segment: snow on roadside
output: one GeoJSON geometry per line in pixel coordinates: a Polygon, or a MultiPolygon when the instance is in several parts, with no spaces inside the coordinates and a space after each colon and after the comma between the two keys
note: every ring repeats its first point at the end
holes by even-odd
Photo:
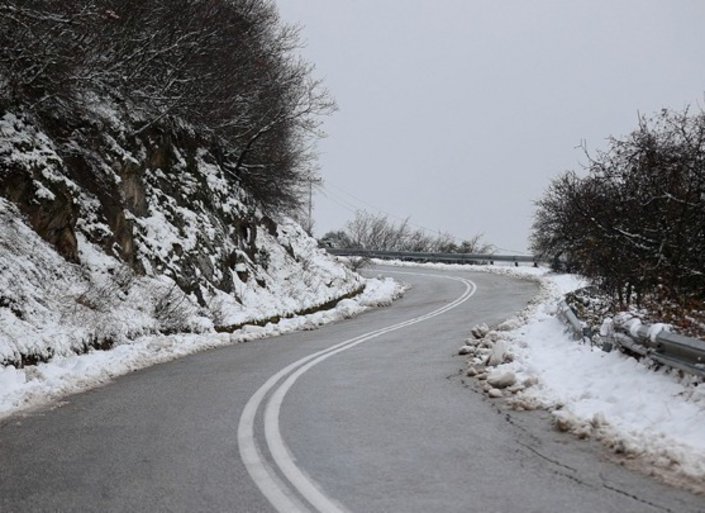
{"type": "MultiPolygon", "coordinates": [[[[498,273],[535,279],[541,283],[541,291],[523,311],[493,329],[477,327],[461,353],[469,355],[468,375],[484,380],[484,388],[491,397],[505,397],[518,409],[543,408],[551,412],[558,429],[570,431],[581,437],[593,437],[600,440],[617,453],[647,466],[646,470],[672,481],[686,477],[685,486],[703,492],[701,480],[705,475],[705,386],[698,386],[696,378],[680,378],[677,373],[665,370],[657,371],[618,351],[607,353],[598,348],[575,341],[557,314],[557,302],[567,293],[587,285],[584,280],[574,275],[554,274],[544,268],[495,266],[463,266],[463,270],[498,273]],[[489,358],[494,358],[495,366],[484,367],[489,358]]],[[[459,266],[444,264],[421,264],[425,267],[459,270],[459,266]]],[[[391,265],[411,265],[397,262],[391,265]]]]}
{"type": "Polygon", "coordinates": [[[159,363],[168,361],[204,350],[280,335],[301,330],[311,330],[329,323],[357,315],[370,308],[388,305],[405,292],[405,286],[389,278],[381,279],[366,279],[364,291],[354,298],[341,300],[334,308],[306,315],[284,319],[276,324],[270,323],[262,327],[249,325],[232,333],[187,334],[164,336],[145,336],[107,351],[91,351],[85,354],[57,357],[49,362],[18,369],[12,366],[0,367],[0,419],[21,410],[45,405],[61,397],[107,383],[118,376],[159,363]]]}
{"type": "MultiPolygon", "coordinates": [[[[494,372],[512,372],[519,383],[536,384],[519,391],[511,402],[520,407],[541,407],[551,411],[557,427],[584,437],[591,436],[601,440],[616,452],[631,458],[638,458],[660,470],[693,478],[705,478],[705,389],[697,386],[692,378],[680,378],[670,371],[654,371],[635,359],[617,351],[607,353],[596,347],[574,341],[557,315],[556,303],[561,296],[559,287],[554,287],[526,318],[526,323],[503,334],[501,338],[509,340],[510,361],[499,365],[494,372]]],[[[550,282],[566,278],[557,276],[545,278],[550,282]]]]}

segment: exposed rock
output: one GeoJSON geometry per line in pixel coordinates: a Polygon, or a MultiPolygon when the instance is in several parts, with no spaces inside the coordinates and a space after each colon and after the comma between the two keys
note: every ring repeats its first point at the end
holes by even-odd
{"type": "Polygon", "coordinates": [[[276,237],[277,235],[277,225],[270,217],[265,215],[264,217],[263,215],[261,222],[262,224],[266,229],[270,235],[276,237]]]}
{"type": "Polygon", "coordinates": [[[78,262],[78,245],[75,233],[75,228],[77,217],[77,207],[70,192],[63,183],[43,182],[37,179],[41,177],[35,168],[31,167],[24,169],[17,163],[5,163],[0,158],[0,165],[7,166],[0,177],[0,196],[4,196],[17,205],[20,210],[26,215],[33,229],[45,240],[51,244],[63,257],[72,262],[78,262]]]}
{"type": "MultiPolygon", "coordinates": [[[[72,354],[124,342],[143,334],[237,329],[264,304],[285,314],[315,310],[355,290],[359,277],[346,269],[331,266],[310,237],[293,220],[283,217],[276,222],[267,216],[240,182],[233,179],[216,157],[221,143],[207,135],[200,136],[184,125],[167,123],[131,135],[133,118],[116,106],[101,101],[98,110],[81,111],[74,127],[57,118],[56,124],[42,124],[29,114],[0,111],[0,245],[13,251],[15,268],[8,267],[9,252],[0,258],[0,278],[5,280],[0,309],[12,316],[23,321],[20,340],[1,345],[0,364],[27,365],[59,355],[72,354]],[[47,320],[61,319],[61,336],[47,337],[40,335],[47,320]]],[[[10,339],[5,331],[0,333],[0,343],[10,339]]]]}
{"type": "Polygon", "coordinates": [[[136,160],[128,159],[122,164],[118,164],[113,168],[117,168],[117,172],[121,179],[121,193],[125,203],[126,208],[135,215],[140,216],[146,216],[148,213],[148,205],[146,195],[144,182],[142,176],[144,172],[144,168],[138,165],[136,160]]]}
{"type": "Polygon", "coordinates": [[[475,348],[474,347],[465,345],[460,348],[458,354],[460,355],[464,355],[471,354],[475,352],[475,348]]]}

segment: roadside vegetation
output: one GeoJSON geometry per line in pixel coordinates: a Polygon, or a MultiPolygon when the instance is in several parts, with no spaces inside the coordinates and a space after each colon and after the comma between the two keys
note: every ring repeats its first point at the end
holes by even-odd
{"type": "Polygon", "coordinates": [[[413,228],[408,218],[400,223],[392,222],[387,216],[380,214],[374,214],[364,211],[358,211],[353,219],[348,222],[342,230],[328,232],[320,239],[323,243],[336,248],[355,249],[363,249],[381,251],[397,251],[449,253],[488,254],[494,253],[494,247],[482,240],[482,235],[477,235],[469,239],[457,242],[456,238],[447,233],[430,234],[421,228],[413,228]]]}
{"type": "Polygon", "coordinates": [[[567,172],[555,179],[537,205],[531,247],[536,253],[550,258],[556,266],[578,272],[591,279],[613,310],[642,309],[647,317],[677,324],[690,333],[705,332],[705,113],[678,112],[665,109],[652,117],[642,117],[636,130],[626,137],[609,139],[607,150],[588,157],[585,173],[567,172]]]}

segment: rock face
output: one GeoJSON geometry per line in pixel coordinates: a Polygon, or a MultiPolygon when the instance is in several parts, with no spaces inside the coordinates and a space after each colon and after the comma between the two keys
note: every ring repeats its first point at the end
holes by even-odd
{"type": "Polygon", "coordinates": [[[165,134],[156,129],[134,136],[126,136],[126,126],[115,126],[115,119],[103,119],[98,112],[90,121],[99,128],[65,141],[39,130],[27,119],[6,111],[0,119],[0,194],[19,207],[37,233],[69,261],[80,263],[78,235],[102,248],[106,254],[119,258],[140,274],[164,273],[173,277],[181,288],[202,295],[197,284],[232,292],[231,274],[239,263],[252,270],[258,263],[257,230],[266,224],[268,232],[277,232],[270,218],[265,224],[262,215],[248,197],[247,192],[234,187],[215,156],[218,148],[184,129],[181,133],[165,134]]]}
{"type": "Polygon", "coordinates": [[[48,141],[14,116],[7,113],[0,125],[0,138],[6,139],[0,146],[0,194],[17,205],[35,230],[69,261],[78,262],[77,242],[75,228],[78,212],[72,192],[62,180],[46,179],[45,175],[54,177],[54,171],[61,168],[62,163],[59,157],[47,147],[48,141]]]}

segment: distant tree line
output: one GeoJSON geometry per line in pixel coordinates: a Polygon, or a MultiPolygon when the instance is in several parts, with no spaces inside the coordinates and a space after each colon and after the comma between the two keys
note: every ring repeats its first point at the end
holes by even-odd
{"type": "Polygon", "coordinates": [[[389,220],[387,216],[358,210],[353,220],[349,221],[343,230],[328,232],[320,240],[337,248],[356,249],[364,249],[382,251],[432,252],[445,253],[458,253],[489,254],[494,251],[493,245],[482,242],[482,236],[478,235],[456,244],[454,236],[446,233],[430,234],[425,230],[412,228],[408,219],[398,223],[389,220]]]}
{"type": "Polygon", "coordinates": [[[532,239],[533,251],[564,263],[592,279],[621,303],[640,302],[645,295],[685,304],[705,301],[705,114],[664,110],[652,117],[640,119],[638,128],[627,137],[610,139],[608,149],[589,159],[586,177],[570,171],[555,179],[537,206],[532,239]]]}
{"type": "Polygon", "coordinates": [[[86,124],[80,121],[83,106],[91,99],[110,100],[131,114],[132,137],[156,125],[163,127],[183,122],[222,145],[222,163],[232,179],[250,190],[263,205],[279,211],[294,209],[300,205],[300,193],[311,172],[311,137],[318,135],[320,115],[330,113],[335,107],[326,90],[311,75],[312,67],[293,54],[300,45],[298,28],[282,23],[272,0],[6,0],[0,3],[0,106],[21,106],[47,125],[65,124],[66,135],[86,124]]]}

